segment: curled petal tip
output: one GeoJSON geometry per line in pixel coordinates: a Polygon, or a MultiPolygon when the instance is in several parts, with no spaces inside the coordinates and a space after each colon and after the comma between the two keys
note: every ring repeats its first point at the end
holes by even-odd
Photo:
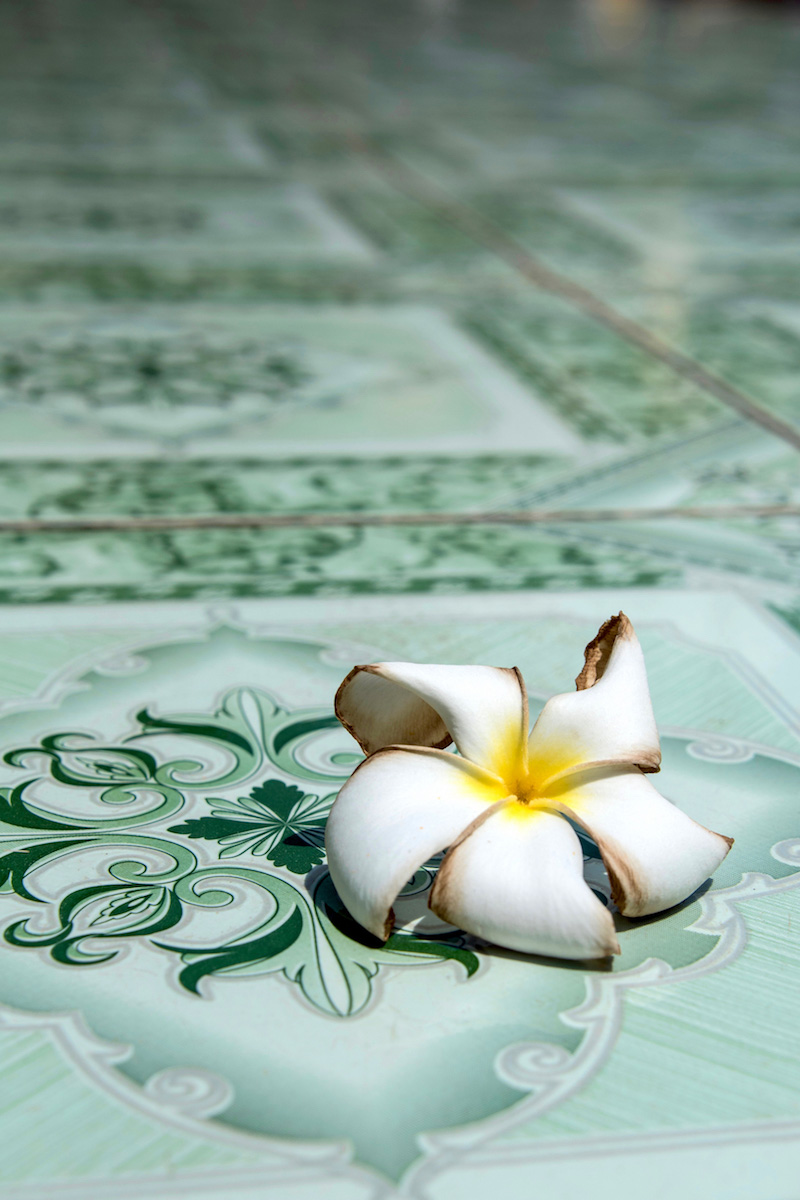
{"type": "Polygon", "coordinates": [[[368,755],[392,744],[445,748],[453,740],[462,756],[499,774],[525,759],[527,745],[528,725],[527,695],[518,669],[481,665],[423,664],[408,662],[383,662],[356,666],[345,679],[336,694],[335,714],[368,755]]]}
{"type": "Polygon", "coordinates": [[[596,636],[586,646],[584,652],[584,665],[575,681],[577,690],[581,691],[590,688],[603,676],[616,642],[625,639],[635,639],[635,633],[628,617],[621,611],[616,615],[612,615],[600,628],[596,636]]]}
{"type": "Polygon", "coordinates": [[[368,755],[394,744],[417,745],[443,749],[451,743],[451,736],[440,714],[420,696],[385,677],[385,663],[356,665],[348,674],[338,688],[334,703],[335,715],[368,755]]]}
{"type": "Polygon", "coordinates": [[[634,751],[631,756],[636,762],[636,764],[642,772],[651,774],[660,772],[662,758],[660,748],[643,747],[637,751],[634,751]]]}
{"type": "Polygon", "coordinates": [[[562,810],[574,819],[593,837],[599,848],[608,873],[614,902],[624,916],[635,918],[662,912],[684,902],[714,873],[729,852],[733,840],[703,827],[658,793],[646,777],[635,767],[591,772],[565,795],[562,810]]]}
{"type": "Polygon", "coordinates": [[[545,705],[530,735],[529,752],[533,770],[540,763],[538,773],[543,784],[594,767],[631,764],[650,774],[660,770],[661,756],[658,734],[649,693],[643,654],[630,621],[623,612],[606,621],[586,648],[584,667],[576,679],[576,691],[551,697],[545,705]]]}

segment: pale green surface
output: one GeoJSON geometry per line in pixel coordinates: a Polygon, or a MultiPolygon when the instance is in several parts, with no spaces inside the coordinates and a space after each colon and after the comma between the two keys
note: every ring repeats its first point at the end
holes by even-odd
{"type": "MultiPolygon", "coordinates": [[[[64,519],[65,531],[0,530],[0,751],[41,747],[1,767],[0,788],[29,780],[24,799],[70,829],[23,826],[20,807],[3,809],[2,856],[64,839],[43,865],[22,856],[0,895],[0,926],[56,931],[46,946],[0,943],[0,1189],[7,1200],[481,1198],[574,1200],[795,1200],[800,1123],[796,1037],[798,942],[797,770],[800,763],[798,516],[727,513],[735,505],[798,505],[800,144],[797,22],[781,11],[690,5],[438,2],[221,5],[212,0],[33,2],[7,5],[0,47],[0,519],[64,519]],[[264,801],[250,840],[232,845],[208,819],[244,823],[253,790],[276,778],[305,794],[289,828],[312,828],[354,762],[346,735],[328,724],[335,685],[352,663],[377,658],[519,664],[536,706],[572,683],[586,639],[620,607],[632,616],[643,643],[666,763],[658,786],[694,816],[738,840],[707,895],[655,921],[621,924],[622,957],[608,973],[503,955],[455,937],[433,954],[367,944],[336,926],[320,870],[264,801]],[[264,529],[79,531],[82,518],[380,513],[386,524],[264,529]],[[249,703],[278,734],[303,720],[324,722],[280,750],[176,732],[129,741],[142,708],[250,736],[249,703]],[[297,901],[304,918],[296,942],[219,968],[232,946],[249,945],[274,906],[297,901]],[[399,525],[392,515],[533,509],[574,513],[539,525],[399,525]],[[202,763],[198,773],[143,779],[130,747],[202,763]],[[84,739],[57,749],[71,783],[49,778],[41,738],[70,731],[84,739]],[[185,981],[189,940],[209,956],[195,996],[185,981]],[[650,332],[692,359],[682,374],[647,345],[650,332]],[[752,420],[712,388],[701,367],[744,394],[752,420]],[[238,897],[231,906],[202,904],[207,874],[238,897]],[[139,871],[164,870],[168,846],[179,856],[164,887],[139,871]],[[625,511],[700,508],[714,515],[657,517],[625,511]],[[543,1059],[505,1051],[518,1042],[544,1043],[543,1059]],[[169,903],[180,905],[180,923],[151,929],[169,903]],[[76,966],[100,947],[117,957],[76,966]],[[235,745],[235,778],[218,781],[235,745]],[[139,824],[161,795],[162,815],[139,824]]],[[[408,922],[424,910],[424,891],[399,903],[408,922]]]]}
{"type": "Polygon", "coordinates": [[[160,1131],[156,1123],[139,1118],[122,1104],[116,1104],[83,1081],[42,1034],[6,1032],[2,1039],[3,1101],[0,1116],[5,1146],[13,1151],[3,1173],[6,1180],[19,1179],[86,1178],[156,1169],[171,1171],[207,1165],[246,1161],[245,1155],[196,1139],[191,1139],[160,1131]]]}
{"type": "MultiPolygon", "coordinates": [[[[201,1001],[177,987],[169,958],[148,951],[144,932],[133,954],[103,966],[54,970],[45,956],[6,946],[1,999],[21,1011],[79,1010],[100,1037],[133,1044],[134,1055],[116,1069],[139,1084],[166,1067],[193,1065],[232,1081],[238,1098],[227,1108],[226,1127],[307,1138],[354,1136],[361,1158],[395,1174],[413,1155],[413,1131],[504,1113],[503,1137],[519,1140],[595,1134],[611,1126],[616,1133],[792,1116],[799,1102],[795,1074],[781,1057],[781,1021],[792,1022],[791,977],[759,939],[743,906],[750,937],[746,954],[706,978],[631,994],[636,1020],[628,1022],[596,1088],[622,1088],[629,1105],[595,1103],[587,1091],[529,1126],[522,1108],[507,1108],[519,1092],[491,1083],[491,1060],[508,1043],[534,1039],[577,1051],[582,1034],[562,1024],[558,1014],[581,1004],[585,973],[505,955],[485,955],[479,975],[466,980],[456,964],[420,963],[416,970],[380,968],[381,985],[359,1014],[345,1018],[298,1003],[297,988],[262,974],[204,982],[201,1001]],[[664,1087],[645,1118],[637,1097],[643,1064],[639,1037],[676,1054],[690,1022],[695,1054],[710,1061],[708,1083],[694,1070],[695,1109],[664,1087]],[[741,1009],[760,1004],[758,978],[765,977],[764,954],[776,976],[769,1022],[775,1067],[768,1067],[759,1021],[740,1022],[741,1009]],[[727,1061],[761,1081],[738,1094],[719,1072],[727,1061]],[[657,1025],[648,1022],[647,996],[662,994],[657,1025]],[[344,1022],[332,1043],[329,1020],[344,1022]],[[726,1041],[718,1041],[719,1021],[727,1020],[726,1041]],[[683,1007],[671,1016],[670,995],[683,1007]]],[[[284,602],[248,602],[233,619],[250,637],[223,630],[207,641],[208,619],[199,606],[109,609],[76,665],[59,666],[38,688],[50,698],[46,713],[17,702],[1,722],[4,746],[23,746],[60,729],[96,730],[104,746],[116,745],[141,707],[167,717],[191,698],[192,712],[210,714],[215,695],[256,678],[290,710],[323,711],[341,669],[319,657],[319,641],[352,658],[361,644],[424,658],[459,658],[466,642],[474,660],[503,661],[512,644],[535,697],[567,683],[589,611],[604,599],[576,601],[563,594],[521,600],[494,595],[491,617],[470,613],[472,599],[427,599],[428,623],[398,613],[387,627],[378,601],[309,601],[294,615],[284,602]],[[291,643],[276,631],[293,627],[291,643]]],[[[714,597],[672,598],[672,631],[666,628],[654,593],[640,592],[642,611],[652,606],[654,623],[640,622],[666,754],[661,787],[699,819],[736,835],[736,847],[714,882],[719,889],[735,885],[743,869],[794,882],[768,850],[793,834],[797,766],[767,756],[714,763],[714,737],[746,737],[789,749],[797,746],[797,728],[756,668],[782,646],[788,672],[796,674],[797,651],[759,617],[744,661],[720,652],[718,640],[754,627],[745,608],[704,648],[687,646],[714,597]],[[685,751],[706,736],[712,758],[705,763],[685,751]],[[691,713],[679,698],[695,696],[699,711],[691,713]],[[678,715],[687,731],[667,737],[678,715]]],[[[622,928],[623,955],[614,972],[625,972],[655,955],[680,971],[702,964],[718,939],[686,931],[700,913],[696,904],[663,919],[622,928]]],[[[73,1155],[55,1168],[60,1175],[162,1171],[167,1153],[176,1170],[198,1163],[196,1141],[170,1133],[170,1142],[123,1159],[73,1155]]],[[[9,609],[9,640],[17,649],[37,640],[37,630],[68,627],[73,638],[92,610],[9,609]]],[[[44,870],[35,886],[42,897],[93,884],[101,861],[89,851],[44,870]]],[[[82,822],[118,818],[90,801],[91,792],[35,785],[39,805],[82,822]]],[[[327,790],[306,771],[348,740],[343,733],[310,743],[290,771],[305,789],[327,790]]],[[[249,783],[226,790],[212,784],[189,789],[187,815],[194,820],[208,812],[206,794],[241,796],[249,783]]],[[[27,1143],[11,1141],[4,1160],[8,1180],[31,1178],[27,1143]]],[[[757,901],[768,935],[784,922],[789,892],[757,901]]],[[[221,913],[202,916],[198,945],[218,942],[231,921],[221,913]]],[[[198,744],[174,739],[133,742],[158,754],[195,754],[198,744]]],[[[30,1065],[33,1091],[55,1087],[51,1059],[39,1058],[30,1065]]],[[[140,831],[175,842],[174,814],[140,831]]],[[[214,864],[214,842],[186,842],[204,864],[214,864]]],[[[8,915],[30,916],[30,902],[5,900],[8,915]]],[[[54,911],[37,917],[31,929],[58,926],[54,911]]],[[[37,773],[32,756],[27,770],[5,771],[9,782],[37,773]]],[[[235,868],[266,865],[246,855],[226,860],[235,868]]],[[[185,937],[165,933],[151,940],[181,945],[185,937]]],[[[425,1170],[448,1174],[434,1154],[425,1170]]],[[[86,749],[70,769],[86,771],[86,749]]],[[[276,1169],[264,1160],[265,1178],[276,1169]]]]}
{"type": "Polygon", "coordinates": [[[514,1138],[549,1138],[593,1133],[674,1128],[691,1129],[708,1122],[711,1112],[717,1125],[799,1115],[800,1101],[797,1086],[798,1064],[794,1051],[796,1015],[788,998],[798,986],[796,956],[786,950],[793,924],[800,918],[800,898],[794,890],[765,901],[755,899],[742,906],[750,937],[743,955],[720,976],[638,992],[627,1001],[625,1021],[615,1055],[575,1100],[566,1103],[552,1115],[514,1131],[514,1138]],[[743,1009],[753,1015],[744,1037],[741,1018],[743,1009]],[[709,1028],[708,1012],[715,1013],[715,1027],[709,1028]],[[655,1077],[662,1082],[658,1090],[649,1086],[655,1077]],[[682,1092],[682,1104],[675,1104],[675,1096],[682,1092]],[[688,1075],[693,1081],[690,1089],[684,1085],[688,1075]]]}

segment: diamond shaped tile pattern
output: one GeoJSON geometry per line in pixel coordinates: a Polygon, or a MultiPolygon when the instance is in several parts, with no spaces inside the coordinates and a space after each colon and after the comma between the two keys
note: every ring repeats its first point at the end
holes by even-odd
{"type": "Polygon", "coordinates": [[[271,0],[267,3],[7,0],[0,46],[0,994],[0,1189],[5,1200],[343,1200],[520,1198],[790,1200],[800,1143],[796,999],[800,982],[800,526],[800,217],[800,36],[788,9],[602,0],[524,5],[505,0],[271,0]],[[737,839],[717,874],[676,910],[635,922],[619,916],[598,847],[583,839],[585,881],[614,913],[622,954],[614,963],[573,963],[506,952],[432,917],[426,903],[441,857],[423,863],[396,903],[396,930],[384,945],[360,929],[337,896],[325,866],[324,823],[340,786],[363,756],[332,713],[336,685],[355,663],[387,660],[520,666],[534,715],[550,695],[570,689],[587,640],[622,608],[642,638],[664,757],[660,791],[697,820],[737,839]]]}

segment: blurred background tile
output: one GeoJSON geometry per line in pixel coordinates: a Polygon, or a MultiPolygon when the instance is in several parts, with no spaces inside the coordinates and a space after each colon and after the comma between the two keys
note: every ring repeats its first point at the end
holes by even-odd
{"type": "MultiPolygon", "coordinates": [[[[796,818],[800,727],[800,304],[800,24],[790,6],[614,0],[527,4],[501,0],[238,0],[6,0],[0,44],[0,722],[0,1061],[3,1200],[305,1199],[585,1196],[630,1200],[653,1191],[658,1156],[660,1199],[774,1200],[792,1191],[800,1132],[796,1024],[800,898],[796,818]],[[362,939],[328,889],[321,848],[261,804],[265,785],[294,788],[319,819],[359,755],[331,713],[335,685],[356,660],[520,663],[533,709],[571,685],[584,644],[607,614],[623,607],[640,630],[664,749],[664,791],[737,844],[709,891],[656,921],[619,923],[624,955],[612,972],[495,952],[456,931],[416,932],[436,863],[401,904],[401,941],[382,949],[362,939]],[[255,841],[225,847],[223,826],[255,814],[283,846],[281,866],[255,841]],[[263,930],[292,895],[295,941],[263,930]]],[[[610,885],[587,842],[587,878],[606,901],[610,885]]]]}

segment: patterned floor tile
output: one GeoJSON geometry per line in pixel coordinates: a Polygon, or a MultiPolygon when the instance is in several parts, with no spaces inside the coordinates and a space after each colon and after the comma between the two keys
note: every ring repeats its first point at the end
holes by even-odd
{"type": "Polygon", "coordinates": [[[542,494],[570,474],[569,459],[552,455],[477,455],[333,457],[167,458],[133,459],[126,457],[82,461],[78,459],[0,461],[0,518],[29,518],[130,516],[225,513],[342,513],[477,512],[508,507],[536,490],[542,494]]]}
{"type": "Polygon", "coordinates": [[[532,480],[528,488],[520,488],[515,499],[518,507],[544,507],[634,509],[638,507],[692,507],[738,505],[793,505],[800,499],[800,462],[797,451],[781,440],[735,417],[726,423],[715,424],[707,431],[660,438],[627,454],[618,454],[594,465],[571,471],[562,469],[542,486],[532,480]]]}
{"type": "MultiPolygon", "coordinates": [[[[800,437],[796,207],[800,178],[798,27],[782,10],[588,0],[530,5],[484,0],[314,0],[222,5],[213,0],[7,0],[0,52],[0,602],[0,1189],[8,1200],[431,1200],[550,1197],[765,1200],[791,1194],[800,1131],[796,1056],[797,770],[800,765],[800,437]],[[520,664],[534,715],[550,695],[571,687],[584,645],[606,615],[625,609],[641,636],[664,755],[663,794],[736,843],[713,879],[683,905],[644,922],[617,918],[622,956],[608,967],[508,954],[434,920],[425,905],[439,857],[421,867],[397,902],[398,929],[384,946],[365,937],[340,904],[324,862],[323,826],[334,794],[361,756],[331,711],[335,687],[354,662],[394,660],[520,664]]],[[[609,878],[588,839],[583,870],[597,897],[610,904],[609,878]]]]}
{"type": "Polygon", "coordinates": [[[0,247],[6,260],[122,260],[151,265],[165,262],[238,264],[290,260],[368,262],[374,258],[373,247],[313,190],[301,184],[197,185],[188,194],[185,186],[161,180],[148,183],[47,179],[5,179],[0,187],[0,247]]]}
{"type": "Polygon", "coordinates": [[[796,518],[701,520],[680,519],[568,522],[535,527],[497,524],[416,526],[327,524],[321,527],[247,528],[182,528],[151,531],[0,533],[0,599],[6,603],[69,601],[90,604],[119,600],[396,593],[652,586],[749,586],[757,594],[779,603],[800,583],[800,545],[796,518]]]}
{"type": "Polygon", "coordinates": [[[644,352],[552,296],[532,296],[475,308],[464,316],[465,323],[482,341],[548,397],[562,417],[568,419],[586,440],[621,444],[667,434],[691,434],[725,422],[728,414],[724,406],[695,386],[677,378],[674,373],[644,352]]]}
{"type": "Polygon", "coordinates": [[[159,309],[6,308],[0,315],[0,373],[3,379],[1,426],[5,452],[43,449],[56,425],[60,446],[84,455],[117,438],[135,453],[143,447],[200,451],[213,445],[214,453],[246,454],[256,441],[265,450],[280,444],[287,452],[329,451],[338,444],[363,451],[518,449],[526,444],[530,452],[571,452],[580,444],[564,423],[437,310],[411,307],[333,308],[322,306],[233,309],[193,306],[159,309]]]}
{"type": "MultiPolygon", "coordinates": [[[[545,1040],[560,1069],[589,1058],[579,1092],[635,1069],[638,1040],[680,1053],[657,1014],[677,1002],[673,1020],[693,1044],[707,1083],[692,1127],[709,1137],[708,1123],[752,1120],[754,1104],[779,1117],[794,1110],[797,1080],[787,1064],[771,1066],[792,1008],[775,1004],[766,1048],[756,1026],[729,1013],[749,995],[740,973],[769,971],[771,921],[785,922],[797,880],[786,852],[796,794],[797,646],[789,630],[737,597],[723,614],[715,592],[622,590],[642,632],[664,737],[666,786],[711,824],[725,820],[737,837],[736,857],[720,873],[715,895],[724,906],[744,867],[769,872],[762,891],[742,893],[750,937],[747,947],[725,940],[726,916],[698,898],[661,921],[626,925],[617,977],[631,991],[618,1047],[612,1010],[593,1008],[594,1043],[581,1022],[560,1020],[585,1004],[585,970],[481,951],[482,968],[474,971],[475,950],[456,937],[437,941],[417,933],[381,948],[358,943],[317,867],[304,887],[295,828],[311,829],[355,758],[330,718],[330,694],[345,662],[362,652],[493,661],[512,653],[524,671],[534,708],[574,670],[574,654],[608,592],[497,595],[452,597],[276,603],[8,610],[3,640],[12,653],[2,673],[5,887],[1,1043],[9,1089],[24,1117],[36,1096],[52,1135],[68,1132],[53,1109],[67,1098],[91,1115],[98,1095],[109,1105],[102,1142],[92,1127],[55,1156],[64,1189],[136,1186],[152,1196],[171,1179],[190,1188],[204,1164],[212,1187],[227,1162],[229,1190],[248,1196],[246,1167],[260,1169],[262,1190],[339,1175],[353,1197],[378,1168],[382,1195],[403,1195],[414,1178],[450,1187],[467,1161],[502,1178],[539,1140],[537,1094],[507,1045],[545,1040]],[[435,1122],[453,1129],[420,1147],[414,1134],[435,1122]],[[48,1034],[78,1071],[68,1077],[42,1036],[48,1034]],[[722,1011],[730,1021],[724,1050],[708,1014],[722,1011]],[[437,1064],[420,1104],[419,1069],[437,1064]],[[431,1000],[447,1007],[447,1022],[430,1021],[431,1000]],[[757,1091],[738,1085],[761,1062],[757,1091]],[[639,979],[656,956],[663,964],[656,979],[639,979]],[[293,937],[264,940],[289,920],[293,937]],[[150,1005],[126,1003],[132,993],[159,998],[150,1005]],[[397,1189],[391,1183],[414,1158],[417,1164],[397,1189]],[[222,1120],[198,1121],[210,1109],[222,1120]]],[[[4,1183],[36,1197],[47,1183],[28,1139],[16,1137],[3,1156],[4,1183]]],[[[609,1115],[602,1104],[581,1110],[569,1095],[560,1107],[571,1150],[605,1131],[609,1115]]],[[[670,1130],[672,1108],[652,1105],[631,1122],[627,1108],[612,1130],[670,1130]]],[[[301,858],[319,858],[315,842],[303,841],[301,858]]],[[[544,1129],[558,1130],[558,1114],[545,1113],[544,1129]]],[[[414,892],[403,900],[415,929],[414,892]]],[[[794,956],[783,953],[781,972],[794,971],[794,956]]],[[[609,975],[587,969],[596,989],[609,975]]]]}

